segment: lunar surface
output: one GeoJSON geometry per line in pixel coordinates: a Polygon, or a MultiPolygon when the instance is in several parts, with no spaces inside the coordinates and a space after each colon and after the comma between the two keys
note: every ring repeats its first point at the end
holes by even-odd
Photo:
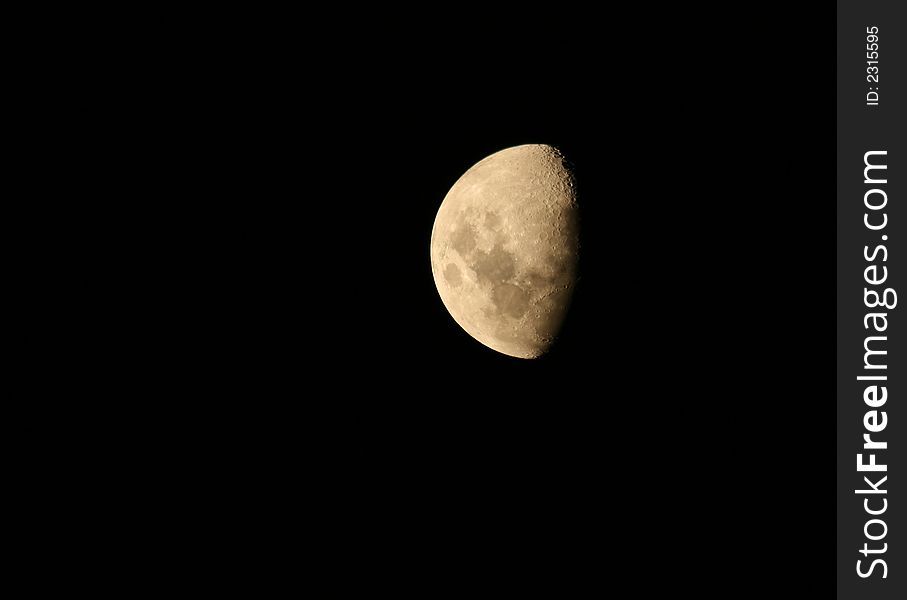
{"type": "Polygon", "coordinates": [[[552,146],[533,144],[509,148],[488,156],[470,168],[451,188],[442,203],[435,220],[431,240],[431,262],[434,280],[444,305],[458,324],[475,339],[487,346],[506,355],[527,359],[539,357],[551,348],[565,318],[575,286],[579,251],[578,212],[573,174],[565,164],[563,155],[552,146]]]}

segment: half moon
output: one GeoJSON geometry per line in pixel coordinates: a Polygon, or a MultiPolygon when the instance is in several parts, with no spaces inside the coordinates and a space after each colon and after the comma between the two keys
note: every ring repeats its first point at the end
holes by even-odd
{"type": "Polygon", "coordinates": [[[500,353],[521,358],[536,358],[549,350],[559,332],[570,305],[576,282],[579,247],[579,218],[573,173],[566,165],[560,151],[548,145],[532,144],[509,148],[488,156],[470,168],[452,187],[441,204],[434,223],[431,242],[431,264],[435,283],[444,305],[457,323],[476,340],[500,353]]]}

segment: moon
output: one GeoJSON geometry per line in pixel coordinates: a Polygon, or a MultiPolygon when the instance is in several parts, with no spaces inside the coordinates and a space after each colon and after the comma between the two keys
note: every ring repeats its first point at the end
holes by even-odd
{"type": "Polygon", "coordinates": [[[431,265],[435,284],[445,307],[456,322],[471,336],[486,346],[507,355],[527,359],[537,358],[547,352],[556,339],[569,308],[576,285],[579,250],[579,217],[574,176],[560,150],[548,145],[530,144],[504,149],[481,160],[463,174],[446,195],[435,218],[431,239],[431,265]]]}

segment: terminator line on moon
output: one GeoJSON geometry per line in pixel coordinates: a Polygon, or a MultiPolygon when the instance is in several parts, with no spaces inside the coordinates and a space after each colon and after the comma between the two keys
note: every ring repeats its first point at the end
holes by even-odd
{"type": "Polygon", "coordinates": [[[574,178],[559,150],[548,145],[530,144],[505,149],[483,159],[469,169],[452,187],[441,204],[433,226],[431,244],[431,264],[435,283],[444,305],[457,323],[477,341],[501,353],[520,358],[537,358],[550,349],[566,316],[576,283],[579,246],[579,218],[574,178]]]}

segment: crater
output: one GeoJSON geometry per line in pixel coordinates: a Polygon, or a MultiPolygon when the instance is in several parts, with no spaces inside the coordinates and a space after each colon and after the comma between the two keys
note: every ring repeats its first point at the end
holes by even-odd
{"type": "Polygon", "coordinates": [[[539,306],[539,312],[533,315],[532,321],[535,332],[540,338],[551,338],[559,331],[570,305],[571,295],[572,291],[568,285],[562,287],[554,288],[543,304],[539,306]]]}

